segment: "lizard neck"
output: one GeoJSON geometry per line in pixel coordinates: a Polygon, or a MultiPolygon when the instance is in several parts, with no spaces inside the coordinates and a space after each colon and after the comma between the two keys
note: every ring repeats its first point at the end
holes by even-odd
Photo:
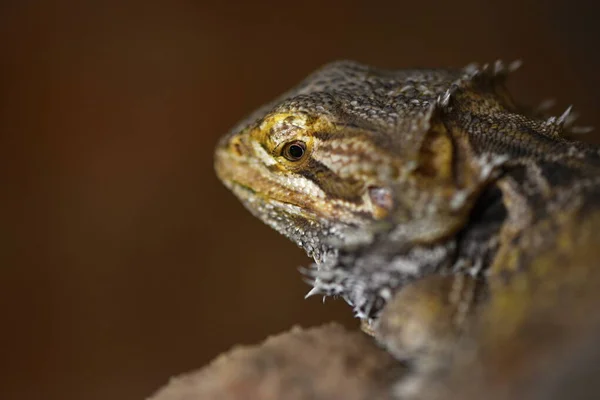
{"type": "MultiPolygon", "coordinates": [[[[481,281],[485,287],[489,278],[495,279],[501,275],[504,279],[521,270],[518,264],[507,264],[507,255],[516,249],[523,260],[531,253],[541,252],[541,248],[529,248],[520,240],[524,232],[543,232],[540,227],[562,220],[565,215],[580,214],[585,207],[594,207],[600,197],[599,185],[600,179],[591,176],[587,169],[565,163],[536,161],[525,159],[504,167],[501,175],[486,185],[480,193],[463,227],[454,235],[434,244],[403,248],[398,242],[390,241],[388,232],[382,232],[380,237],[371,239],[373,245],[364,246],[361,251],[354,248],[339,250],[329,263],[322,264],[320,278],[315,286],[317,290],[313,292],[331,295],[341,295],[353,306],[357,317],[368,319],[377,318],[380,311],[397,290],[412,282],[434,274],[458,274],[469,275],[481,281]]],[[[549,236],[543,238],[544,245],[551,246],[555,243],[549,235],[559,230],[548,227],[549,236]]]]}

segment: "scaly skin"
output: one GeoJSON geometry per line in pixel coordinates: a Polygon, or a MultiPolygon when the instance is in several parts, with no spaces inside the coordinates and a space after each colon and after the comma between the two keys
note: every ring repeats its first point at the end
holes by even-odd
{"type": "Polygon", "coordinates": [[[518,365],[512,343],[526,337],[531,319],[544,326],[566,321],[564,312],[556,312],[563,293],[594,293],[600,222],[600,156],[597,148],[566,139],[575,130],[568,111],[556,118],[515,104],[504,86],[505,77],[513,67],[500,64],[454,69],[384,71],[350,62],[339,62],[324,67],[278,99],[249,116],[222,139],[216,150],[216,173],[253,214],[301,246],[317,262],[308,273],[315,283],[310,294],[341,295],[354,309],[367,328],[397,358],[414,366],[414,377],[395,389],[400,396],[420,395],[433,373],[452,369],[453,374],[476,363],[487,378],[503,368],[502,359],[513,357],[510,365],[518,365]]]}

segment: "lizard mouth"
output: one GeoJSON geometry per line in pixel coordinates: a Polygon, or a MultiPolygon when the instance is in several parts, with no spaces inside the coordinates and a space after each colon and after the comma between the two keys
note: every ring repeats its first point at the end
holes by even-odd
{"type": "Polygon", "coordinates": [[[226,185],[242,202],[249,211],[260,218],[262,218],[262,214],[259,210],[263,209],[265,205],[267,205],[278,210],[280,214],[285,214],[291,217],[299,217],[305,220],[317,221],[320,219],[316,215],[291,202],[285,200],[270,198],[259,193],[251,187],[235,180],[231,180],[226,183],[226,185]]]}
{"type": "Polygon", "coordinates": [[[231,181],[226,181],[225,184],[229,189],[235,192],[241,192],[246,194],[249,196],[255,195],[256,191],[252,188],[247,185],[244,184],[235,180],[229,180],[231,181]]]}
{"type": "Polygon", "coordinates": [[[257,162],[231,153],[228,148],[218,148],[215,154],[215,170],[221,181],[251,210],[260,205],[269,204],[274,207],[295,215],[302,216],[308,219],[317,219],[309,210],[310,198],[305,198],[291,189],[280,185],[276,180],[270,178],[267,169],[257,162]]]}

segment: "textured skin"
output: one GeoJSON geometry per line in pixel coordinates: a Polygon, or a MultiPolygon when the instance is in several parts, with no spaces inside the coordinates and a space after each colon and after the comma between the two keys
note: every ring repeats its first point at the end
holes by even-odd
{"type": "Polygon", "coordinates": [[[461,382],[461,369],[471,369],[477,362],[480,381],[503,382],[508,370],[518,371],[523,351],[544,353],[539,336],[530,334],[561,327],[551,343],[557,349],[565,343],[572,327],[596,320],[596,313],[586,306],[595,302],[600,219],[600,159],[598,148],[566,139],[581,128],[573,127],[569,110],[557,118],[516,104],[505,89],[505,77],[516,65],[496,64],[453,69],[384,71],[351,62],[339,62],[324,67],[278,99],[254,113],[225,136],[217,147],[215,166],[220,178],[256,216],[304,248],[317,262],[307,273],[315,285],[310,294],[339,295],[348,301],[367,328],[397,358],[413,366],[413,373],[394,389],[399,396],[408,397],[432,393],[442,386],[428,384],[443,372],[450,382],[461,382]],[[289,146],[300,143],[305,149],[303,156],[290,160],[289,146]],[[565,312],[569,301],[587,313],[565,312]]]}

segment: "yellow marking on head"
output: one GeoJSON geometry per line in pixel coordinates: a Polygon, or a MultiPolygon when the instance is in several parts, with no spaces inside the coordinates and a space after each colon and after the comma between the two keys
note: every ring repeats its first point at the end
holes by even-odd
{"type": "Polygon", "coordinates": [[[300,131],[304,131],[307,127],[308,117],[302,114],[284,113],[274,113],[266,116],[256,130],[252,132],[253,138],[262,143],[272,150],[284,142],[294,139],[300,131]]]}

